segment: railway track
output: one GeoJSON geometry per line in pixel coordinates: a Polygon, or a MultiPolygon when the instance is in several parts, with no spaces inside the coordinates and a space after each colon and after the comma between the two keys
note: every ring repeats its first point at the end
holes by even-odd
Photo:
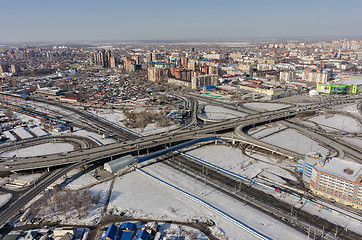
{"type": "Polygon", "coordinates": [[[312,215],[304,211],[292,208],[293,207],[281,201],[275,197],[238,180],[220,173],[215,170],[180,156],[176,156],[173,158],[169,157],[162,162],[188,175],[201,181],[207,180],[206,184],[220,191],[233,198],[251,205],[258,210],[277,219],[307,235],[311,225],[314,229],[314,234],[317,238],[330,239],[336,239],[335,233],[337,233],[339,239],[348,239],[353,240],[362,238],[362,236],[356,233],[350,231],[346,232],[343,228],[332,223],[315,215],[312,215]],[[238,188],[238,192],[234,190],[238,188]],[[326,229],[329,229],[327,233],[326,229]]]}

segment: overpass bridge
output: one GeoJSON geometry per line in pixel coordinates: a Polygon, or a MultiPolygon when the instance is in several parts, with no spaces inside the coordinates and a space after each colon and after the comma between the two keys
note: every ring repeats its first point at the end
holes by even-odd
{"type": "MultiPolygon", "coordinates": [[[[270,144],[264,143],[242,133],[242,130],[246,128],[277,121],[283,120],[294,117],[301,112],[318,110],[324,107],[347,103],[348,99],[334,102],[320,103],[304,106],[299,106],[271,111],[251,114],[247,116],[234,118],[201,126],[193,126],[190,124],[171,133],[164,133],[136,138],[130,140],[97,147],[60,154],[56,154],[38,157],[20,158],[14,158],[13,161],[6,161],[0,162],[0,171],[19,171],[44,168],[48,168],[82,162],[86,162],[89,159],[112,159],[127,154],[138,154],[142,151],[146,153],[153,150],[171,146],[171,145],[198,138],[205,135],[212,134],[218,134],[236,130],[236,132],[240,137],[243,142],[254,145],[272,152],[277,152],[290,158],[300,159],[301,155],[288,150],[270,144]]],[[[197,101],[189,102],[192,107],[192,122],[195,123],[196,119],[197,105],[197,101]]]]}
{"type": "Polygon", "coordinates": [[[171,145],[190,140],[196,139],[209,134],[215,134],[224,133],[232,130],[236,127],[242,124],[247,125],[255,125],[273,121],[281,120],[295,116],[295,113],[291,113],[290,111],[282,111],[277,113],[261,114],[252,115],[244,118],[236,118],[216,123],[198,127],[189,127],[169,133],[164,133],[137,138],[122,142],[119,142],[103,146],[99,146],[83,150],[73,151],[67,153],[50,155],[38,157],[18,158],[11,162],[9,161],[0,162],[0,171],[21,171],[35,169],[48,168],[82,162],[84,162],[89,159],[112,159],[125,154],[138,154],[143,151],[148,153],[151,149],[158,149],[171,146],[171,145]]]}

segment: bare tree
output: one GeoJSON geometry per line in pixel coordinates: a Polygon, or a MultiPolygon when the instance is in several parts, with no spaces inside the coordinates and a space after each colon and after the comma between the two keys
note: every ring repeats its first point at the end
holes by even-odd
{"type": "Polygon", "coordinates": [[[14,114],[12,110],[8,109],[7,111],[6,109],[5,116],[8,117],[10,119],[12,119],[14,114]]]}

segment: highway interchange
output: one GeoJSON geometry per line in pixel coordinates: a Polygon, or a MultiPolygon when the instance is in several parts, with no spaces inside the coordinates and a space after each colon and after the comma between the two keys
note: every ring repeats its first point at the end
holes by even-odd
{"type": "Polygon", "coordinates": [[[355,159],[361,161],[362,157],[361,151],[337,140],[329,138],[303,126],[292,120],[295,116],[306,112],[319,111],[325,108],[361,100],[361,96],[354,96],[335,99],[335,101],[325,102],[319,102],[301,106],[295,105],[279,110],[261,112],[259,113],[240,106],[233,106],[221,102],[213,101],[209,104],[219,105],[237,111],[241,111],[249,115],[221,121],[215,121],[199,126],[196,124],[198,118],[205,121],[198,110],[197,98],[206,100],[192,94],[185,94],[182,96],[178,96],[185,100],[186,104],[190,111],[190,120],[189,124],[171,132],[146,136],[136,136],[126,132],[116,126],[112,126],[84,112],[67,107],[67,109],[81,114],[81,118],[85,119],[92,124],[102,127],[103,131],[110,131],[129,140],[119,142],[103,146],[92,147],[84,148],[62,154],[54,154],[41,157],[18,158],[13,161],[3,159],[0,163],[0,171],[21,171],[35,169],[55,169],[49,173],[32,188],[30,189],[19,198],[8,206],[6,210],[0,213],[0,224],[3,225],[15,214],[31,199],[41,192],[52,183],[72,169],[76,168],[82,165],[98,161],[107,161],[126,154],[134,154],[132,155],[144,154],[182,142],[206,136],[216,135],[227,132],[234,131],[239,137],[241,141],[289,158],[298,159],[302,157],[301,155],[289,150],[259,141],[246,134],[246,129],[259,125],[277,121],[296,129],[306,135],[318,141],[328,143],[332,148],[336,149],[339,155],[346,153],[355,159]]]}

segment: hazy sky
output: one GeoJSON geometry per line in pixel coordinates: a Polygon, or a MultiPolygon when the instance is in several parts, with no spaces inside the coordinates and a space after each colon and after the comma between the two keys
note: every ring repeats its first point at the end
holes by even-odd
{"type": "Polygon", "coordinates": [[[19,41],[28,41],[117,40],[177,40],[251,38],[342,36],[362,36],[362,0],[227,0],[134,0],[130,1],[116,0],[0,0],[0,42],[19,41]]]}

